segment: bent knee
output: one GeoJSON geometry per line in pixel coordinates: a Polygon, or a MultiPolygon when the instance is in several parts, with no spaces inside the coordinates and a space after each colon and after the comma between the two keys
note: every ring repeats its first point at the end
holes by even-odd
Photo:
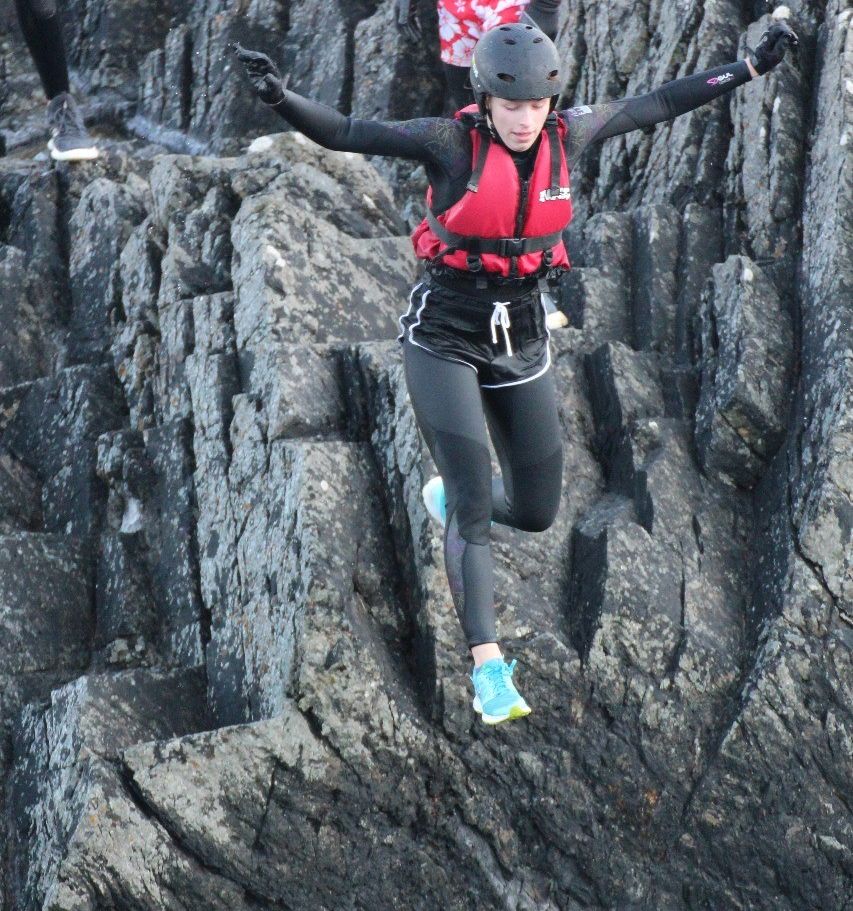
{"type": "Polygon", "coordinates": [[[553,524],[556,519],[559,503],[532,510],[525,510],[519,513],[514,514],[514,526],[520,530],[528,532],[543,532],[549,529],[553,524]]]}
{"type": "Polygon", "coordinates": [[[546,517],[521,522],[516,526],[521,530],[535,533],[547,531],[553,524],[556,516],[546,517]]]}

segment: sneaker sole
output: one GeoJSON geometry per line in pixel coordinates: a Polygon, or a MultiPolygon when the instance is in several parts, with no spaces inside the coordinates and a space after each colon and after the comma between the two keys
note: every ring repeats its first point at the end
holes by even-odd
{"type": "Polygon", "coordinates": [[[99,150],[95,147],[80,149],[69,150],[65,152],[59,151],[49,146],[50,150],[51,158],[56,161],[76,161],[93,160],[99,157],[99,150]]]}
{"type": "Polygon", "coordinates": [[[474,711],[479,714],[484,724],[491,725],[495,725],[507,721],[525,717],[532,713],[532,709],[525,703],[522,705],[517,704],[510,707],[509,712],[504,715],[491,715],[484,712],[480,703],[479,697],[475,697],[473,704],[474,711]]]}
{"type": "Polygon", "coordinates": [[[426,509],[431,518],[443,527],[444,527],[445,523],[440,513],[434,509],[433,504],[425,491],[428,485],[425,485],[422,491],[422,499],[426,509]]]}

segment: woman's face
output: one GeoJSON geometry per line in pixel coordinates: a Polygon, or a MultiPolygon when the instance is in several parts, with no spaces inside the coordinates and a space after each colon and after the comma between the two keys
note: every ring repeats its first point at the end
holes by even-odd
{"type": "Polygon", "coordinates": [[[519,101],[490,97],[486,103],[495,129],[506,146],[513,151],[524,152],[533,145],[543,128],[546,119],[550,111],[550,99],[542,99],[519,101]]]}

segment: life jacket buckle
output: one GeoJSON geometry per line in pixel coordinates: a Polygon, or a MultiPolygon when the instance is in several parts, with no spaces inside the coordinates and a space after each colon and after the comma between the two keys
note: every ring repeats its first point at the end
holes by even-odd
{"type": "Polygon", "coordinates": [[[466,264],[468,271],[475,273],[480,271],[483,267],[483,263],[481,257],[478,255],[474,255],[468,254],[466,257],[466,264]]]}
{"type": "Polygon", "coordinates": [[[524,255],[525,251],[525,238],[500,238],[497,243],[498,255],[504,258],[517,257],[524,255]]]}

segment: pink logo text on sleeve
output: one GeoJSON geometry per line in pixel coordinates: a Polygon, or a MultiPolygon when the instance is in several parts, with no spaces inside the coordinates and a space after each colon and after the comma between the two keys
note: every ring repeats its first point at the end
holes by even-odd
{"type": "Polygon", "coordinates": [[[719,76],[713,77],[707,80],[707,84],[712,85],[717,85],[726,83],[734,78],[734,73],[728,72],[719,76]]]}

